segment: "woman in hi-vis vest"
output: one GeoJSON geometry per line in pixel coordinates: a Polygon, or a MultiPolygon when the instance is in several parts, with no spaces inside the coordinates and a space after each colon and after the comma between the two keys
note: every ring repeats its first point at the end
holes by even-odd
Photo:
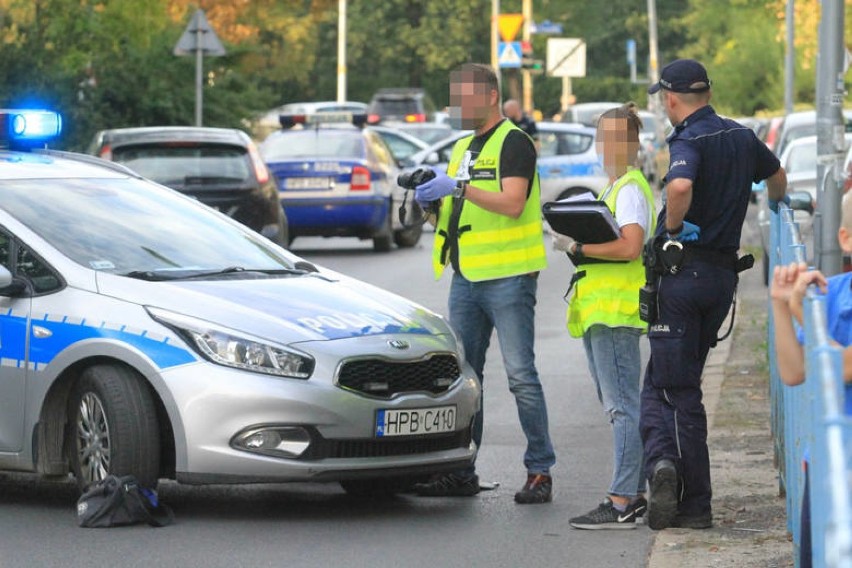
{"type": "Polygon", "coordinates": [[[633,104],[629,103],[602,114],[597,124],[596,145],[610,182],[597,198],[606,204],[620,229],[620,235],[612,241],[596,244],[580,243],[554,232],[554,248],[567,252],[577,268],[568,309],[568,329],[572,337],[582,337],[592,378],[600,401],[612,425],[614,472],[606,496],[598,506],[584,515],[570,519],[570,524],[577,529],[632,529],[648,507],[644,496],[643,449],[639,429],[641,366],[639,339],[648,326],[639,317],[639,292],[645,277],[641,254],[644,242],[654,232],[655,212],[652,190],[640,170],[634,167],[639,147],[640,120],[633,104]]]}

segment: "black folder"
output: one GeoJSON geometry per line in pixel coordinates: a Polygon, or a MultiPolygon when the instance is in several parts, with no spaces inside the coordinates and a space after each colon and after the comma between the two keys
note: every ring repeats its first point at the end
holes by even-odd
{"type": "Polygon", "coordinates": [[[594,244],[612,241],[620,237],[620,230],[618,225],[604,201],[590,200],[588,201],[558,201],[545,203],[543,207],[543,214],[552,229],[561,234],[566,235],[581,243],[594,244]]]}

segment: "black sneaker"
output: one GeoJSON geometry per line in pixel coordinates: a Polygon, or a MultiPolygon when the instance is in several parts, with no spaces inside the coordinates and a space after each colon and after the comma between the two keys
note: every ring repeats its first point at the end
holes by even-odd
{"type": "Polygon", "coordinates": [[[582,516],[571,518],[569,524],[573,527],[579,529],[595,530],[604,529],[634,529],[636,526],[636,520],[639,515],[639,511],[644,512],[645,506],[637,501],[627,506],[627,509],[623,512],[616,509],[611,499],[607,497],[597,508],[582,516]]]}
{"type": "Polygon", "coordinates": [[[473,496],[479,493],[480,489],[479,484],[479,479],[477,475],[467,476],[462,476],[452,473],[448,473],[437,478],[427,483],[416,484],[413,488],[414,492],[420,496],[433,497],[458,496],[473,496]]]}
{"type": "Polygon", "coordinates": [[[549,475],[539,474],[529,474],[526,482],[521,490],[515,494],[514,498],[516,503],[523,504],[537,504],[550,502],[552,499],[552,479],[549,475]]]}
{"type": "Polygon", "coordinates": [[[650,483],[650,495],[648,503],[648,514],[647,523],[651,529],[659,530],[671,527],[677,514],[677,473],[674,463],[667,459],[662,459],[656,463],[650,483]]]}

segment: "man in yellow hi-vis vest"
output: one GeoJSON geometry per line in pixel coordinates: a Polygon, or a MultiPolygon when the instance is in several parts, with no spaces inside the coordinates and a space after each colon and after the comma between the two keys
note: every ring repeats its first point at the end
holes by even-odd
{"type": "MultiPolygon", "coordinates": [[[[550,469],[556,461],[549,435],[545,398],[535,365],[534,344],[534,315],[538,272],[546,266],[540,207],[540,191],[536,165],[536,152],[532,139],[501,114],[499,82],[491,66],[465,63],[450,74],[451,118],[460,118],[461,128],[474,130],[474,134],[457,141],[446,173],[437,170],[435,178],[417,187],[415,197],[422,204],[440,201],[433,252],[434,273],[438,279],[448,264],[454,270],[449,299],[449,320],[462,342],[467,359],[482,383],[485,357],[492,333],[496,329],[511,392],[515,397],[522,429],[528,441],[524,461],[528,476],[522,489],[515,494],[515,501],[521,504],[550,502],[552,487],[550,469]]],[[[467,470],[448,474],[414,488],[422,496],[474,496],[481,488],[473,466],[467,470]]],[[[482,438],[482,410],[474,422],[473,439],[480,446],[482,438]]]]}

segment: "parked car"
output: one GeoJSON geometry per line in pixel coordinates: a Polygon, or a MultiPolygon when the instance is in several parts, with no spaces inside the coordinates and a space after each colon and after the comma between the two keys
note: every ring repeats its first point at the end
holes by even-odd
{"type": "Polygon", "coordinates": [[[586,103],[581,103],[570,106],[562,116],[561,122],[576,123],[588,126],[595,127],[599,116],[606,111],[620,106],[624,103],[612,102],[588,102],[586,103]]]}
{"type": "MultiPolygon", "coordinates": [[[[109,475],[134,475],[144,487],[154,487],[162,477],[189,484],[312,481],[336,481],[351,493],[396,492],[413,479],[470,466],[478,449],[471,439],[471,425],[480,403],[479,383],[448,323],[442,317],[400,297],[307,262],[191,198],[147,180],[126,167],[87,155],[50,151],[0,150],[0,291],[2,342],[0,346],[0,469],[63,477],[72,471],[80,489],[109,475]]],[[[30,113],[3,111],[0,122],[26,127],[13,133],[11,144],[21,148],[29,137],[42,145],[48,133],[30,129],[30,113]]],[[[0,146],[10,142],[8,129],[0,130],[0,146]]],[[[31,124],[42,127],[48,122],[41,112],[31,124]]],[[[51,134],[58,133],[56,116],[50,113],[51,134]]]]}
{"type": "MultiPolygon", "coordinates": [[[[776,154],[780,156],[784,153],[787,145],[793,140],[807,136],[813,136],[817,134],[817,129],[816,125],[817,117],[816,111],[803,111],[791,113],[785,116],[783,121],[779,127],[775,149],[776,154]]],[[[845,132],[852,132],[852,109],[843,110],[843,115],[845,122],[845,132]]]]}
{"type": "Polygon", "coordinates": [[[406,165],[409,161],[412,155],[423,150],[429,146],[425,141],[406,132],[396,127],[375,125],[368,128],[380,135],[383,140],[387,145],[389,150],[400,166],[406,165]]]}
{"type": "Polygon", "coordinates": [[[661,187],[663,178],[668,166],[668,148],[666,137],[672,128],[668,118],[663,118],[663,135],[660,139],[657,129],[658,118],[655,113],[643,110],[638,112],[642,123],[642,128],[639,134],[640,146],[637,159],[637,163],[651,186],[661,187]]]}
{"type": "Polygon", "coordinates": [[[287,246],[289,242],[288,221],[279,201],[276,182],[265,165],[253,141],[242,130],[217,128],[164,126],[101,130],[95,135],[88,149],[88,153],[126,165],[141,175],[197,199],[203,203],[230,216],[280,245],[287,246]]]}
{"type": "Polygon", "coordinates": [[[435,106],[426,92],[419,88],[385,88],[377,91],[370,101],[368,113],[368,123],[373,124],[390,121],[407,122],[431,122],[434,116],[435,106]]]}
{"type": "Polygon", "coordinates": [[[418,138],[427,144],[432,144],[448,137],[452,135],[455,131],[449,123],[427,122],[382,122],[382,125],[396,129],[418,138]]]}
{"type": "Polygon", "coordinates": [[[397,212],[405,197],[405,192],[396,182],[400,169],[388,146],[376,131],[351,124],[354,118],[358,123],[362,117],[317,114],[305,116],[281,115],[284,128],[271,134],[259,145],[262,157],[278,179],[281,203],[288,213],[291,241],[299,236],[352,237],[372,240],[375,251],[384,252],[391,250],[393,242],[400,247],[414,247],[420,239],[422,226],[418,221],[423,213],[413,199],[407,199],[405,224],[401,222],[397,212]]]}
{"type": "MultiPolygon", "coordinates": [[[[582,125],[551,122],[537,122],[540,146],[537,164],[541,187],[542,204],[586,192],[597,194],[608,184],[608,178],[599,162],[594,143],[596,129],[582,125]]],[[[461,138],[470,134],[470,131],[461,131],[412,156],[412,164],[417,165],[429,165],[446,169],[455,142],[461,138]]]]}
{"type": "Polygon", "coordinates": [[[318,113],[331,113],[340,112],[356,114],[365,114],[369,108],[367,103],[356,101],[312,101],[310,102],[291,102],[269,110],[251,121],[251,132],[255,140],[263,140],[271,133],[281,128],[279,118],[282,114],[289,115],[310,115],[318,113]]]}
{"type": "MultiPolygon", "coordinates": [[[[790,140],[780,158],[781,164],[786,170],[788,184],[787,191],[789,195],[794,196],[797,203],[794,218],[799,224],[803,242],[807,245],[808,258],[812,258],[814,251],[812,216],[817,206],[817,136],[806,136],[790,140]]],[[[768,285],[769,277],[768,254],[770,243],[770,217],[766,192],[761,190],[757,194],[757,201],[759,205],[758,220],[764,254],[764,282],[768,285]]],[[[846,133],[846,145],[852,144],[852,133],[846,133]]]]}

